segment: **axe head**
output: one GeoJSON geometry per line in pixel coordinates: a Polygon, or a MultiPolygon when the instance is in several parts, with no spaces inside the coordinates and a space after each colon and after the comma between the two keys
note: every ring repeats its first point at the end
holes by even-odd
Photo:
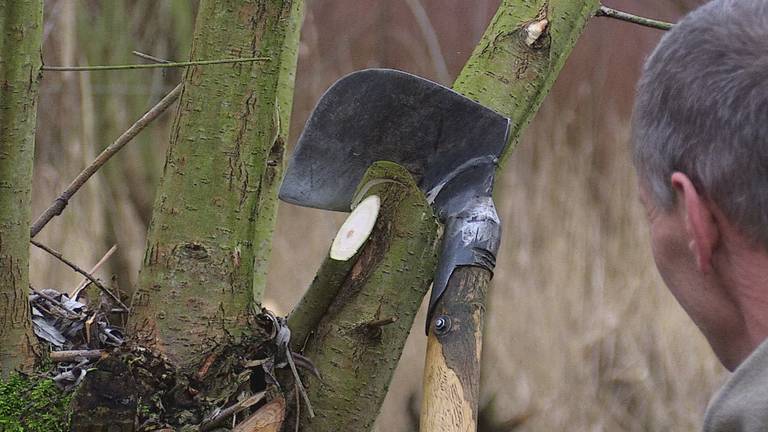
{"type": "Polygon", "coordinates": [[[339,80],[322,96],[309,119],[293,153],[279,195],[283,201],[303,206],[338,211],[350,211],[356,188],[371,164],[382,160],[394,162],[409,170],[445,225],[442,247],[430,297],[428,328],[437,303],[445,291],[454,269],[463,266],[478,266],[492,272],[500,239],[500,225],[492,199],[493,180],[498,159],[505,147],[510,123],[508,119],[441,85],[403,72],[383,69],[371,69],[353,73],[339,80]]]}
{"type": "Polygon", "coordinates": [[[279,194],[283,201],[302,206],[338,211],[350,211],[354,193],[367,168],[376,161],[385,160],[400,164],[411,172],[422,190],[429,194],[435,194],[471,161],[496,160],[505,147],[509,125],[508,119],[444,86],[404,72],[385,69],[369,69],[350,74],[336,82],[320,99],[306,124],[292,155],[279,194]]]}

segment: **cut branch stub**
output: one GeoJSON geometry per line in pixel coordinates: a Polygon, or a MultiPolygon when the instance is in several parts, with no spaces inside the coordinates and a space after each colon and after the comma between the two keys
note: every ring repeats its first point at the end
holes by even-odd
{"type": "Polygon", "coordinates": [[[292,332],[292,345],[294,350],[300,351],[309,334],[314,330],[333,301],[346,276],[356,261],[354,258],[368,239],[378,218],[382,200],[377,195],[371,195],[361,202],[348,217],[336,235],[333,242],[328,256],[319,269],[310,287],[302,298],[289,317],[289,326],[292,332]]]}
{"type": "Polygon", "coordinates": [[[412,324],[433,277],[439,249],[440,227],[424,195],[404,168],[390,162],[377,162],[368,169],[357,194],[366,197],[377,196],[380,200],[380,211],[372,231],[356,255],[347,261],[326,260],[305,297],[291,315],[289,324],[302,326],[292,327],[294,346],[300,348],[309,333],[305,355],[313,360],[324,380],[309,379],[309,395],[317,416],[313,419],[301,417],[302,429],[319,432],[345,430],[363,431],[370,430],[379,411],[412,324]]]}
{"type": "MultiPolygon", "coordinates": [[[[288,323],[292,333],[292,346],[294,350],[299,351],[303,348],[308,336],[313,332],[335,298],[338,291],[350,270],[358,259],[354,259],[362,247],[369,238],[378,218],[381,205],[381,198],[376,195],[369,195],[358,204],[342,225],[334,238],[329,254],[317,272],[309,288],[298,304],[290,314],[288,323]]],[[[375,179],[370,182],[363,181],[359,190],[362,195],[369,191],[372,186],[393,181],[389,180],[375,179]]]]}
{"type": "Polygon", "coordinates": [[[300,351],[311,334],[315,332],[318,324],[334,300],[347,275],[357,259],[351,259],[344,261],[332,259],[328,256],[324,261],[315,276],[309,288],[288,317],[288,324],[291,331],[291,345],[293,350],[300,351]]]}

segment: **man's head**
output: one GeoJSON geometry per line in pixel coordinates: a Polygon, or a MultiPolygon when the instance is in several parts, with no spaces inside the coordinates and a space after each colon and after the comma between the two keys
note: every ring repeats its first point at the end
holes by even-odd
{"type": "Polygon", "coordinates": [[[654,255],[661,274],[675,296],[707,337],[722,362],[732,370],[768,335],[768,0],[714,0],[688,15],[666,35],[646,63],[638,89],[633,122],[633,159],[638,172],[642,200],[649,214],[654,255]]]}

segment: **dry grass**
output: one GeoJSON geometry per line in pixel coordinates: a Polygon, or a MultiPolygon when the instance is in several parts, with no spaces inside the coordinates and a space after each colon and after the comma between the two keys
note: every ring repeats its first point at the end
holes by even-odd
{"type": "Polygon", "coordinates": [[[599,118],[609,124],[608,133],[599,137],[592,128],[569,127],[569,120],[596,115],[593,105],[577,100],[554,108],[548,104],[527,139],[508,168],[500,196],[504,196],[505,244],[490,303],[485,362],[485,395],[497,395],[498,411],[512,414],[530,410],[533,414],[525,430],[570,430],[643,431],[696,430],[712,387],[719,381],[720,368],[705,342],[660,281],[650,257],[644,218],[636,199],[635,186],[626,154],[627,122],[603,116],[599,118]],[[599,154],[609,145],[614,156],[606,160],[599,154]]]}
{"type": "MultiPolygon", "coordinates": [[[[698,332],[665,289],[655,271],[648,248],[645,221],[635,197],[634,177],[627,154],[628,114],[639,64],[661,33],[603,21],[592,23],[557,85],[506,168],[496,196],[504,226],[504,241],[490,299],[484,355],[484,397],[492,399],[498,419],[529,415],[522,431],[656,431],[697,429],[706,403],[723,372],[698,332]]],[[[342,0],[310,3],[303,35],[293,126],[295,136],[319,94],[340,75],[358,68],[374,66],[396,67],[437,79],[443,61],[451,75],[457,74],[499,1],[422,0],[445,59],[435,58],[434,38],[430,49],[423,41],[426,25],[415,21],[406,3],[342,0]]],[[[172,77],[145,74],[140,79],[117,78],[108,83],[95,76],[45,76],[42,96],[35,191],[35,214],[112,137],[129,123],[172,77]]],[[[44,231],[42,239],[88,268],[110,245],[93,239],[120,238],[122,260],[101,276],[111,273],[134,275],[141,256],[146,212],[141,208],[150,199],[167,139],[167,122],[161,122],[135,147],[107,167],[113,171],[87,187],[64,216],[44,231]]],[[[283,205],[280,209],[266,301],[280,312],[287,312],[311,279],[344,216],[283,205]]],[[[49,0],[47,8],[51,32],[45,44],[48,64],[103,63],[113,60],[100,38],[76,36],[73,27],[100,21],[104,12],[87,1],[49,0]]],[[[126,8],[133,18],[125,27],[132,32],[120,45],[128,62],[130,49],[140,49],[172,58],[184,58],[185,45],[179,39],[190,19],[170,17],[178,12],[158,5],[157,18],[147,24],[146,2],[136,1],[126,8]]],[[[418,391],[423,357],[422,315],[409,342],[377,427],[380,432],[411,430],[407,413],[407,397],[418,391]]],[[[35,286],[73,286],[80,279],[35,253],[32,279],[35,286]]],[[[662,0],[616,0],[609,5],[671,20],[680,12],[662,0]]],[[[693,0],[673,2],[688,7],[693,0]]]]}

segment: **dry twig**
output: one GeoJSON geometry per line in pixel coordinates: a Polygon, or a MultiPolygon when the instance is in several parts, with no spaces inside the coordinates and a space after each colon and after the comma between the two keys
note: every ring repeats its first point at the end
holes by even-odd
{"type": "Polygon", "coordinates": [[[43,66],[42,71],[101,71],[122,70],[145,69],[165,68],[186,67],[191,66],[236,63],[271,60],[267,57],[251,57],[247,58],[239,58],[178,62],[138,64],[114,65],[75,66],[43,66]]]}
{"type": "Polygon", "coordinates": [[[596,16],[600,16],[612,18],[648,27],[666,31],[671,29],[674,24],[658,20],[638,16],[614,9],[604,6],[600,6],[596,16]]]}
{"type": "Polygon", "coordinates": [[[34,238],[54,217],[60,215],[70,200],[78,191],[103,165],[146,127],[150,123],[162,114],[182,93],[182,84],[179,84],[159,102],[147,112],[111,144],[101,152],[93,162],[81,172],[41,215],[33,223],[30,230],[30,237],[34,238]]]}
{"type": "Polygon", "coordinates": [[[73,350],[71,351],[52,351],[49,356],[51,361],[59,363],[64,362],[71,362],[80,359],[96,359],[100,358],[106,354],[106,351],[102,350],[73,350]]]}
{"type": "Polygon", "coordinates": [[[406,3],[415,19],[418,25],[428,49],[430,57],[440,82],[447,84],[451,82],[451,76],[448,70],[447,64],[442,52],[437,34],[433,26],[425,9],[420,0],[406,0],[406,3]]]}
{"type": "MultiPolygon", "coordinates": [[[[59,301],[52,297],[41,291],[35,290],[30,284],[30,291],[46,300],[54,306],[56,306],[63,314],[65,318],[74,319],[79,318],[77,314],[70,310],[59,301]]],[[[50,310],[48,310],[49,313],[54,313],[50,310]]]]}
{"type": "Polygon", "coordinates": [[[29,240],[33,245],[43,250],[53,256],[66,265],[87,278],[103,292],[109,296],[112,300],[126,312],[130,310],[116,295],[111,292],[99,281],[90,274],[75,264],[63,257],[61,253],[42,244],[33,240],[29,240]]]}
{"type": "Polygon", "coordinates": [[[152,61],[158,63],[164,63],[162,64],[172,63],[172,61],[164,59],[134,50],[132,54],[141,58],[152,61]]]}
{"type": "Polygon", "coordinates": [[[398,321],[398,318],[395,316],[377,320],[370,321],[364,324],[365,326],[374,328],[381,327],[392,324],[398,321]]]}
{"type": "Polygon", "coordinates": [[[309,398],[306,391],[296,367],[290,348],[288,348],[286,352],[286,358],[287,360],[295,380],[295,384],[304,401],[307,406],[308,414],[310,418],[314,418],[315,414],[309,398]]]}
{"type": "MultiPolygon", "coordinates": [[[[117,245],[113,245],[107,252],[89,271],[90,274],[94,274],[112,255],[117,249],[117,245]]],[[[88,278],[84,278],[77,288],[70,293],[69,297],[73,299],[77,300],[81,291],[87,287],[90,282],[88,278]]]]}
{"type": "Polygon", "coordinates": [[[223,423],[228,418],[254,405],[262,400],[265,396],[267,392],[261,391],[244,400],[236,403],[231,406],[220,411],[207,420],[202,423],[200,427],[200,432],[206,432],[214,429],[223,423]]]}

